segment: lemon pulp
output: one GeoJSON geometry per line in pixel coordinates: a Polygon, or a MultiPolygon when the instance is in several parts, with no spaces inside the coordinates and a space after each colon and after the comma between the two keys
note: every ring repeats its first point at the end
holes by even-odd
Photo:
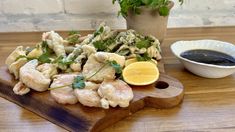
{"type": "Polygon", "coordinates": [[[124,68],[123,72],[123,76],[124,82],[125,80],[128,84],[135,85],[148,85],[154,83],[157,79],[158,81],[159,75],[159,71],[156,65],[151,62],[147,61],[142,61],[140,62],[135,62],[130,64],[124,68]]]}

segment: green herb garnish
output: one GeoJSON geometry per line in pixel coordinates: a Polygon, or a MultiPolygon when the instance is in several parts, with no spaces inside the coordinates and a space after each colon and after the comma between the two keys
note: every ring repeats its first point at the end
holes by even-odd
{"type": "Polygon", "coordinates": [[[115,42],[115,39],[113,38],[107,38],[109,39],[97,41],[93,42],[94,47],[99,51],[110,51],[109,46],[115,42]]]}
{"type": "Polygon", "coordinates": [[[43,52],[44,53],[37,58],[31,58],[24,55],[21,55],[16,58],[16,60],[20,59],[21,58],[26,58],[27,60],[31,60],[36,59],[42,63],[50,63],[51,62],[51,58],[50,60],[49,55],[50,57],[53,51],[48,47],[48,45],[46,41],[43,41],[41,44],[43,52]]]}
{"type": "Polygon", "coordinates": [[[101,71],[104,67],[108,65],[114,68],[115,69],[115,73],[121,76],[122,70],[121,66],[115,61],[114,60],[112,61],[106,61],[103,66],[98,69],[95,73],[90,76],[86,78],[84,76],[80,75],[79,74],[76,78],[75,76],[73,83],[71,84],[69,84],[61,86],[50,88],[47,90],[52,90],[65,87],[67,86],[71,86],[72,85],[72,88],[75,89],[81,89],[85,88],[85,81],[91,78],[101,71]]]}
{"type": "Polygon", "coordinates": [[[143,39],[145,40],[141,40],[136,43],[136,47],[140,49],[143,48],[147,48],[151,46],[151,44],[149,40],[147,39],[143,39]]]}
{"type": "Polygon", "coordinates": [[[62,70],[66,70],[69,65],[75,62],[74,59],[74,58],[69,59],[64,56],[60,56],[58,57],[54,60],[50,63],[52,63],[57,64],[60,69],[62,70]]]}
{"type": "Polygon", "coordinates": [[[53,51],[49,48],[49,47],[47,42],[45,41],[44,40],[41,44],[43,52],[43,54],[42,55],[38,57],[38,60],[43,63],[50,63],[51,61],[49,57],[49,55],[50,57],[53,51]]]}
{"type": "Polygon", "coordinates": [[[72,86],[73,89],[81,89],[85,88],[85,78],[81,75],[79,75],[75,77],[72,84],[68,84],[56,87],[50,88],[47,90],[53,90],[66,87],[68,86],[72,86]]]}
{"type": "Polygon", "coordinates": [[[137,62],[138,61],[146,61],[151,60],[151,56],[150,58],[147,53],[145,53],[141,55],[136,55],[137,62]]]}
{"type": "Polygon", "coordinates": [[[102,32],[103,34],[104,28],[102,25],[99,29],[94,32],[94,37],[95,37],[101,34],[102,32]]]}
{"type": "Polygon", "coordinates": [[[107,61],[108,64],[115,69],[116,74],[121,74],[122,73],[122,69],[120,65],[115,61],[114,60],[112,61],[107,61]]]}
{"type": "Polygon", "coordinates": [[[107,47],[103,41],[97,41],[93,43],[94,47],[99,51],[105,51],[107,47]]]}
{"type": "Polygon", "coordinates": [[[85,88],[85,78],[83,76],[79,75],[78,76],[74,78],[74,80],[72,84],[72,88],[75,89],[81,89],[85,88]]]}
{"type": "Polygon", "coordinates": [[[38,60],[43,63],[50,63],[51,61],[49,57],[50,54],[47,52],[45,53],[44,53],[40,56],[39,56],[38,60]]]}
{"type": "Polygon", "coordinates": [[[52,63],[55,63],[63,65],[69,65],[75,62],[74,61],[73,59],[69,60],[65,58],[67,57],[61,56],[57,57],[52,63]]]}

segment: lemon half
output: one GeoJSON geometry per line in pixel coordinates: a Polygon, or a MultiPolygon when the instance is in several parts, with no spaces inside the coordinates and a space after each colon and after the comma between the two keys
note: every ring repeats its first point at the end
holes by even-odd
{"type": "Polygon", "coordinates": [[[123,77],[124,81],[128,83],[128,84],[140,86],[144,85],[148,85],[153,83],[158,80],[159,76],[159,71],[156,65],[153,63],[149,61],[142,61],[140,62],[135,62],[130,64],[124,68],[123,73],[123,77]]]}

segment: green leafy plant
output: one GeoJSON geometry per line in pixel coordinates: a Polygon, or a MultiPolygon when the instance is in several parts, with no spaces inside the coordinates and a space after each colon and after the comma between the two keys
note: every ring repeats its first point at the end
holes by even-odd
{"type": "MultiPolygon", "coordinates": [[[[124,17],[126,17],[128,13],[129,10],[132,10],[135,14],[139,14],[141,13],[140,11],[140,7],[143,6],[149,7],[153,9],[158,10],[160,15],[162,16],[166,16],[169,15],[169,10],[170,10],[168,6],[168,5],[170,1],[171,0],[113,0],[113,5],[116,2],[118,2],[120,6],[121,9],[120,10],[118,13],[119,16],[120,14],[124,17]]],[[[179,0],[179,1],[182,5],[183,1],[183,0],[179,0]]]]}

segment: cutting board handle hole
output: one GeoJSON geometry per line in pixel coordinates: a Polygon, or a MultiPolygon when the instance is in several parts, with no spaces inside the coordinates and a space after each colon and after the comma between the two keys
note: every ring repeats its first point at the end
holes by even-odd
{"type": "Polygon", "coordinates": [[[169,87],[169,84],[166,82],[162,81],[158,81],[157,83],[156,81],[155,88],[160,89],[165,89],[169,87]]]}

